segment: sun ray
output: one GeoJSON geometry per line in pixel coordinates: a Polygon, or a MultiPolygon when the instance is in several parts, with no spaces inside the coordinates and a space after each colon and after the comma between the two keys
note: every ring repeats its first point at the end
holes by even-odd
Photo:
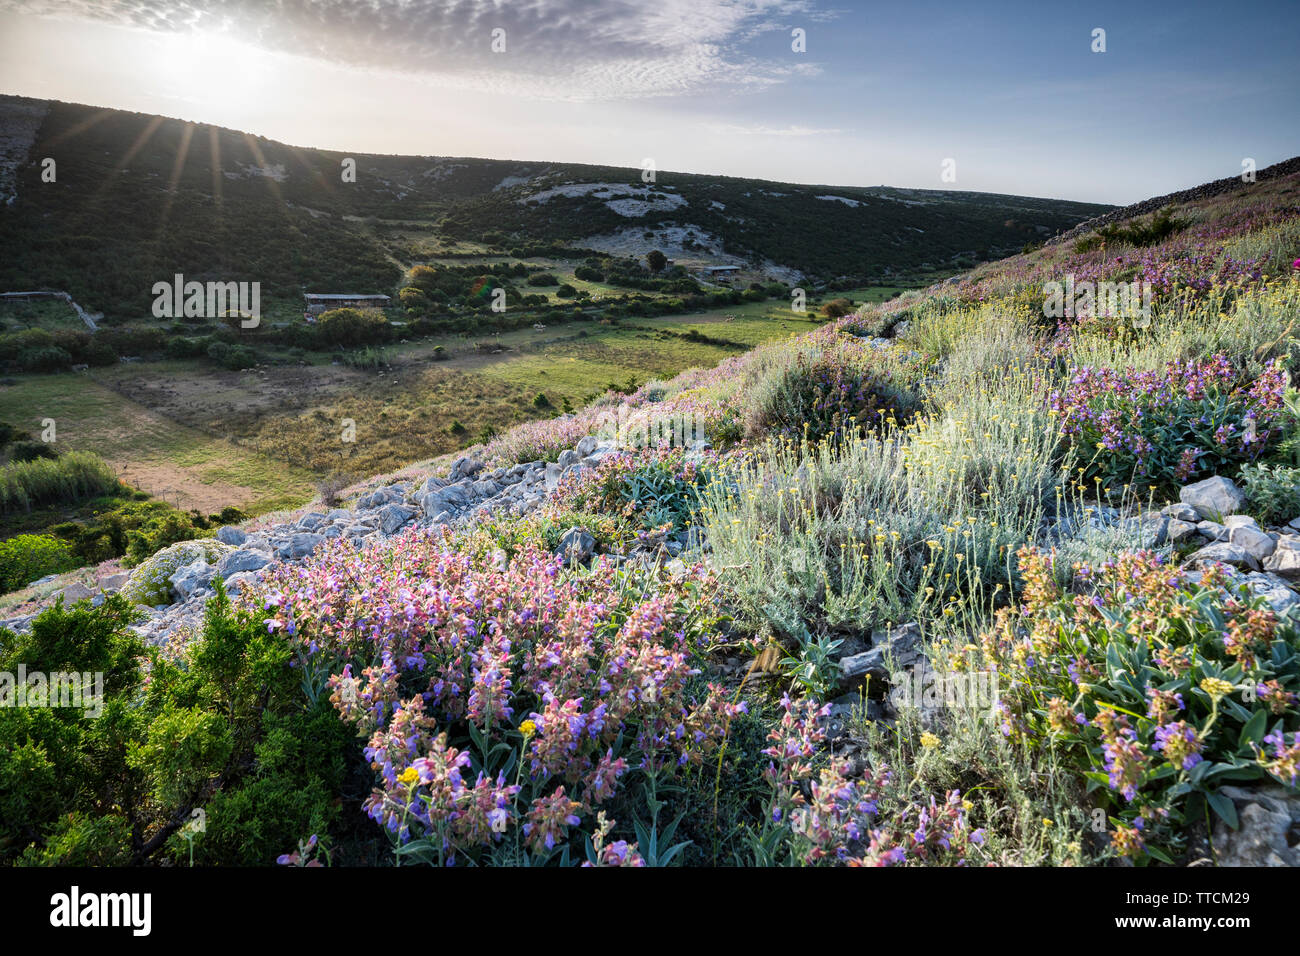
{"type": "Polygon", "coordinates": [[[289,151],[294,158],[303,168],[313,182],[323,188],[332,196],[335,186],[335,182],[323,174],[320,169],[308,162],[298,147],[290,146],[289,151]]]}
{"type": "Polygon", "coordinates": [[[100,109],[98,111],[80,122],[51,138],[46,143],[46,147],[53,147],[70,138],[77,136],[114,115],[116,110],[100,109]]]}
{"type": "Polygon", "coordinates": [[[208,126],[212,181],[212,195],[215,206],[220,209],[222,200],[222,186],[223,172],[221,164],[220,134],[217,126],[208,126]]]}
{"type": "MultiPolygon", "coordinates": [[[[276,201],[278,208],[287,220],[291,220],[289,213],[278,184],[272,176],[267,175],[263,177],[266,181],[269,190],[276,201]]],[[[256,162],[261,169],[268,170],[269,168],[264,155],[255,138],[244,132],[244,138],[256,162]]]]}
{"type": "Polygon", "coordinates": [[[168,182],[166,197],[160,219],[157,235],[160,239],[164,233],[168,224],[171,210],[188,153],[189,146],[194,132],[194,124],[186,122],[182,128],[180,140],[178,144],[176,159],[168,182]]]}

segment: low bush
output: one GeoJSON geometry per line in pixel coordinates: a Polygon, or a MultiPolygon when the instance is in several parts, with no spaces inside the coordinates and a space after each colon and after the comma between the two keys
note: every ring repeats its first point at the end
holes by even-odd
{"type": "Polygon", "coordinates": [[[845,298],[837,298],[829,301],[824,304],[821,309],[822,314],[828,318],[837,319],[842,317],[852,312],[854,308],[853,303],[849,300],[845,298]]]}
{"type": "Polygon", "coordinates": [[[595,466],[564,478],[552,499],[552,506],[559,509],[612,514],[628,519],[644,531],[666,526],[677,532],[691,524],[699,505],[699,491],[714,475],[717,456],[711,453],[685,453],[680,448],[634,453],[618,453],[607,456],[595,466]]]}
{"type": "Polygon", "coordinates": [[[355,348],[386,341],[391,331],[386,318],[382,312],[375,310],[364,310],[353,308],[341,308],[323,312],[316,322],[316,334],[320,343],[327,347],[355,348]]]}
{"type": "Polygon", "coordinates": [[[1300,630],[1222,572],[1212,569],[1195,581],[1149,552],[1130,552],[1082,574],[1091,586],[1089,595],[1063,594],[1054,580],[1051,557],[1029,548],[1017,555],[1026,583],[1022,608],[1001,610],[996,627],[984,636],[979,658],[998,673],[1004,733],[1048,750],[1091,782],[1098,808],[1107,813],[1113,849],[1121,855],[1169,862],[1186,847],[1186,825],[1205,817],[1207,808],[1234,828],[1239,823],[1231,800],[1216,792],[1223,784],[1273,780],[1294,787],[1300,778],[1300,706],[1300,630]]]}
{"type": "Polygon", "coordinates": [[[1259,522],[1277,525],[1284,524],[1300,515],[1300,467],[1262,463],[1242,465],[1240,474],[1250,505],[1251,513],[1259,522]]]}
{"type": "Polygon", "coordinates": [[[237,371],[254,366],[259,362],[258,354],[250,347],[215,341],[206,347],[206,356],[227,370],[237,371]]]}
{"type": "Polygon", "coordinates": [[[268,633],[259,616],[237,612],[221,594],[209,605],[200,638],[174,661],[145,646],[129,627],[135,613],[125,599],[111,595],[101,607],[56,605],[39,615],[26,635],[0,630],[0,672],[102,674],[101,697],[86,706],[0,707],[0,861],[37,865],[111,865],[190,861],[218,865],[271,865],[277,854],[308,832],[327,833],[344,812],[338,798],[348,771],[359,763],[359,747],[326,702],[305,700],[290,644],[283,634],[268,633]]]}
{"type": "Polygon", "coordinates": [[[6,447],[6,454],[11,462],[26,462],[41,459],[54,459],[58,457],[58,452],[50,443],[28,440],[19,440],[11,443],[6,447]]]}
{"type": "Polygon", "coordinates": [[[1244,463],[1256,459],[1278,440],[1286,377],[1281,364],[1275,361],[1258,379],[1247,380],[1220,355],[1202,361],[1170,362],[1161,372],[1098,368],[1078,369],[1066,387],[1051,394],[1050,407],[1061,418],[1064,432],[1078,453],[1086,479],[1113,493],[1130,484],[1170,491],[1187,482],[1213,474],[1232,475],[1244,463]]]}
{"type": "Polygon", "coordinates": [[[905,423],[919,407],[919,397],[909,383],[907,371],[895,367],[891,361],[866,348],[845,343],[823,348],[798,349],[761,373],[748,389],[749,433],[753,438],[769,435],[815,442],[828,437],[848,437],[873,432],[891,423],[905,423]]]}
{"type": "Polygon", "coordinates": [[[111,468],[99,456],[86,452],[69,452],[57,458],[10,463],[0,467],[0,514],[31,510],[35,507],[69,504],[116,492],[121,487],[111,468]]]}
{"type": "Polygon", "coordinates": [[[1013,553],[1020,545],[1035,539],[1066,478],[1059,455],[1060,429],[1041,406],[1035,407],[1032,382],[1012,379],[1002,383],[1001,392],[970,393],[962,404],[884,434],[811,444],[774,441],[727,460],[718,480],[701,488],[700,519],[718,565],[729,568],[721,583],[738,621],[755,631],[767,629],[796,654],[820,642],[899,622],[944,620],[953,615],[975,613],[1010,598],[1016,587],[1013,553]]]}
{"type": "Polygon", "coordinates": [[[106,500],[113,507],[97,508],[98,502],[92,500],[88,506],[96,509],[90,518],[60,523],[51,527],[49,533],[65,541],[82,564],[92,564],[123,556],[125,566],[133,566],[169,545],[203,536],[215,526],[238,523],[248,517],[237,508],[229,507],[216,514],[204,516],[196,511],[181,512],[164,502],[148,500],[141,491],[135,495],[140,500],[120,502],[116,499],[106,500]]]}
{"type": "Polygon", "coordinates": [[[31,582],[47,575],[71,570],[81,564],[66,542],[47,534],[39,535],[23,534],[0,542],[0,594],[16,590],[31,582]]]}
{"type": "Polygon", "coordinates": [[[1171,207],[1159,210],[1148,219],[1135,219],[1121,223],[1111,223],[1076,241],[1073,248],[1076,253],[1083,253],[1114,245],[1149,246],[1158,243],[1187,226],[1187,222],[1174,217],[1171,207]]]}

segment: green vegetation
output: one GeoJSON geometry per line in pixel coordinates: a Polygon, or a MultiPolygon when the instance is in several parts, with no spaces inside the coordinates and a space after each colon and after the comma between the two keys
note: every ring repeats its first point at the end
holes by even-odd
{"type": "Polygon", "coordinates": [[[1081,253],[1103,248],[1124,245],[1143,247],[1157,244],[1188,225],[1186,221],[1175,218],[1170,207],[1159,211],[1146,220],[1130,220],[1120,223],[1110,223],[1074,242],[1074,251],[1081,253]]]}
{"type": "Polygon", "coordinates": [[[127,627],[135,612],[124,598],[113,596],[101,607],[57,605],[43,612],[24,636],[0,629],[0,670],[104,675],[100,701],[73,699],[70,706],[0,708],[0,861],[30,865],[116,865],[166,860],[176,864],[244,865],[268,862],[303,834],[347,827],[357,810],[336,799],[351,769],[360,763],[359,744],[323,699],[305,699],[300,673],[288,668],[294,652],[283,636],[268,634],[257,618],[233,610],[222,595],[212,601],[199,640],[172,661],[142,644],[127,627]]]}
{"type": "Polygon", "coordinates": [[[49,535],[34,535],[22,534],[0,542],[0,594],[15,590],[40,577],[70,570],[78,566],[79,562],[66,542],[49,535]]]}
{"type": "Polygon", "coordinates": [[[0,515],[44,505],[70,503],[111,493],[119,489],[119,483],[111,468],[97,455],[74,451],[53,459],[41,458],[29,461],[13,462],[0,467],[0,515]]]}
{"type": "Polygon", "coordinates": [[[22,167],[17,188],[24,201],[0,209],[0,289],[63,289],[110,325],[149,319],[153,284],[180,274],[261,283],[263,313],[273,325],[301,312],[301,289],[391,293],[401,276],[397,261],[408,267],[430,258],[424,248],[467,258],[488,251],[517,258],[580,254],[587,238],[624,229],[630,222],[606,204],[619,196],[658,196],[634,223],[652,236],[645,251],[662,248],[667,229],[685,228],[683,248],[782,263],[824,281],[845,275],[878,281],[931,266],[971,264],[1106,211],[1096,205],[962,192],[850,188],[833,190],[848,202],[820,199],[826,188],[664,172],[650,190],[639,181],[639,169],[549,163],[544,177],[527,163],[486,160],[431,161],[425,157],[355,156],[361,175],[346,190],[327,186],[337,180],[341,154],[288,146],[232,131],[118,111],[52,102],[31,154],[54,159],[60,171],[59,190],[41,189],[39,163],[22,167]],[[533,198],[553,185],[584,182],[622,184],[609,193],[533,198]],[[524,182],[498,189],[504,179],[523,176],[524,182]]]}
{"type": "Polygon", "coordinates": [[[1283,524],[1300,516],[1300,468],[1281,463],[1245,464],[1241,469],[1242,484],[1257,520],[1271,524],[1283,524]]]}

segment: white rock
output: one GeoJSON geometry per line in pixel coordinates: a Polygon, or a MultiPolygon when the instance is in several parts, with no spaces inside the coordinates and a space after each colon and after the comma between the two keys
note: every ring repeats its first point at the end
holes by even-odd
{"type": "Polygon", "coordinates": [[[1286,579],[1293,580],[1300,579],[1300,551],[1289,548],[1278,548],[1274,553],[1266,557],[1262,563],[1264,570],[1275,573],[1286,579]]]}
{"type": "Polygon", "coordinates": [[[1197,526],[1198,533],[1212,541],[1228,541],[1228,530],[1224,525],[1211,521],[1200,521],[1197,526]]]}
{"type": "Polygon", "coordinates": [[[1242,548],[1253,557],[1260,560],[1272,554],[1276,548],[1274,539],[1259,529],[1252,520],[1250,525],[1239,525],[1235,527],[1230,527],[1228,535],[1229,542],[1242,548]]]}
{"type": "Polygon", "coordinates": [[[1183,486],[1180,490],[1180,501],[1193,507],[1202,518],[1216,520],[1239,511],[1246,505],[1247,495],[1229,479],[1221,476],[1215,476],[1193,484],[1183,486]]]}
{"type": "Polygon", "coordinates": [[[1191,554],[1188,559],[1188,564],[1202,564],[1208,562],[1215,562],[1237,567],[1247,568],[1251,570],[1259,570],[1260,566],[1258,559],[1249,553],[1239,545],[1227,542],[1217,542],[1208,545],[1191,554]]]}
{"type": "Polygon", "coordinates": [[[238,547],[244,544],[248,537],[246,533],[240,529],[232,526],[223,526],[216,531],[215,538],[223,543],[238,547]]]}

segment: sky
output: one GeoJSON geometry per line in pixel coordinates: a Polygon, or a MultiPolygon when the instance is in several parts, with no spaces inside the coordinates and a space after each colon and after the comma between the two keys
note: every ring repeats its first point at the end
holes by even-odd
{"type": "Polygon", "coordinates": [[[800,0],[0,0],[0,92],[146,112],[230,127],[296,145],[351,151],[611,164],[816,184],[961,189],[1123,204],[1241,172],[1245,159],[1263,167],[1300,153],[1300,2],[1261,0],[1248,8],[1190,0],[1179,2],[823,2],[800,0]]]}

